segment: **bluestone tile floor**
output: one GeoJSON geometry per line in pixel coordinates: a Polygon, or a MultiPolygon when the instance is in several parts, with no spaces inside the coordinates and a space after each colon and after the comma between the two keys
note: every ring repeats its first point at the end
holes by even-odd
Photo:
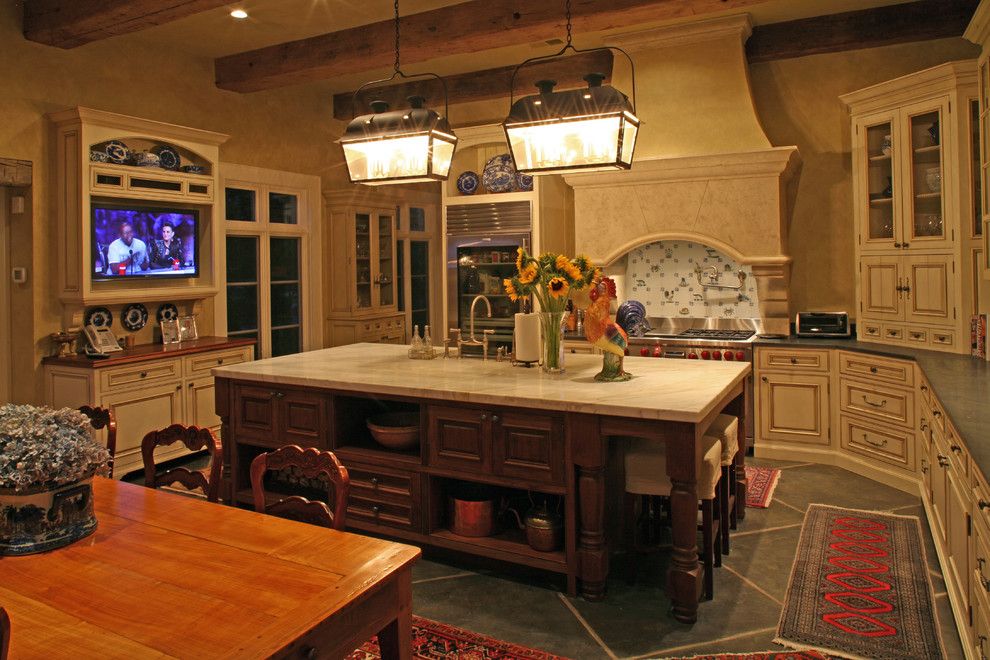
{"type": "MultiPolygon", "coordinates": [[[[773,642],[804,517],[811,502],[916,516],[921,519],[932,583],[936,594],[936,610],[948,659],[964,658],[935,551],[920,499],[837,467],[750,458],[749,464],[783,469],[770,509],[747,508],[746,518],[731,536],[732,550],[715,574],[715,600],[700,603],[699,620],[694,626],[677,623],[669,614],[669,602],[662,588],[666,562],[663,553],[642,557],[635,585],[626,584],[626,557],[619,553],[612,557],[607,597],[603,602],[591,603],[562,593],[562,580],[552,575],[513,567],[480,569],[469,559],[454,559],[429,552],[413,568],[414,614],[508,641],[580,660],[604,658],[644,659],[689,656],[721,652],[783,650],[773,642]]],[[[140,474],[127,479],[141,483],[140,474]]]]}

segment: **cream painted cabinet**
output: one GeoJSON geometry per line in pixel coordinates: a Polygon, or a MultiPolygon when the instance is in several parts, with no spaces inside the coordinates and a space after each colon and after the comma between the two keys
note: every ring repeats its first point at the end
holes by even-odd
{"type": "Polygon", "coordinates": [[[976,97],[977,78],[975,61],[951,62],[841,96],[852,115],[853,204],[856,227],[858,339],[957,352],[968,352],[969,307],[962,303],[972,299],[974,261],[967,252],[973,202],[972,140],[971,99],[976,97]]]}
{"type": "Polygon", "coordinates": [[[757,385],[759,406],[758,417],[760,423],[759,430],[761,440],[787,442],[815,445],[826,445],[830,444],[829,425],[829,377],[820,375],[767,372],[761,374],[757,385]]]}
{"type": "MultiPolygon", "coordinates": [[[[185,422],[184,408],[185,396],[182,384],[169,382],[161,385],[109,393],[100,398],[100,405],[110,409],[117,423],[118,429],[117,449],[115,460],[115,475],[121,476],[140,467],[142,463],[140,442],[146,433],[157,429],[162,429],[172,424],[185,422]]],[[[156,454],[164,460],[186,453],[178,449],[182,445],[174,445],[162,454],[156,454]]]]}

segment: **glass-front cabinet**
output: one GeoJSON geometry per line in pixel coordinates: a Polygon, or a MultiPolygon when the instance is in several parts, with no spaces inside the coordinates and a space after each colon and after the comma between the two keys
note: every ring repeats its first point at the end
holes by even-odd
{"type": "Polygon", "coordinates": [[[395,245],[393,212],[358,210],[353,215],[353,250],[347,261],[352,265],[349,279],[353,287],[352,305],[355,311],[376,311],[382,308],[390,308],[395,306],[395,245]]]}

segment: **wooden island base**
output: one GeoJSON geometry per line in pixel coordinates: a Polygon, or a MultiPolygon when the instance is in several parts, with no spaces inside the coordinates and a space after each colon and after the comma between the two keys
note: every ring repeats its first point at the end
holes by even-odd
{"type": "MultiPolygon", "coordinates": [[[[290,443],[333,450],[347,467],[352,481],[347,514],[349,527],[417,543],[532,567],[565,575],[569,592],[596,601],[605,597],[610,545],[605,528],[606,480],[610,444],[628,436],[666,442],[668,472],[672,482],[673,559],[666,584],[677,620],[694,623],[702,584],[696,541],[697,476],[701,460],[701,437],[716,415],[724,410],[741,418],[745,415],[744,380],[750,365],[701,363],[679,366],[688,361],[632,359],[628,368],[638,377],[629,383],[596,384],[591,378],[601,366],[597,356],[569,356],[568,373],[558,380],[498,363],[470,360],[398,361],[405,347],[354,345],[216,370],[217,409],[223,421],[225,500],[246,506],[252,503],[247,469],[257,454],[290,443]],[[513,528],[480,539],[459,536],[450,531],[449,495],[465,483],[490,485],[502,497],[526,497],[527,491],[563,500],[564,546],[552,552],[540,552],[527,545],[524,532],[513,528]],[[416,411],[420,420],[420,447],[411,451],[388,450],[374,442],[365,424],[368,416],[390,410],[416,411]],[[703,383],[697,395],[685,398],[682,388],[703,383]]],[[[739,486],[735,504],[740,518],[745,512],[744,446],[735,457],[739,486]]]]}

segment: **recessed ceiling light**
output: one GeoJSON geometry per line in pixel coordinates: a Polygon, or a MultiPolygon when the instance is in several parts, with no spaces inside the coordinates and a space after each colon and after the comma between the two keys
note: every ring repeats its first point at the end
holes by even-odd
{"type": "Polygon", "coordinates": [[[236,19],[244,19],[248,17],[248,13],[242,9],[235,9],[230,12],[230,16],[236,19]]]}

